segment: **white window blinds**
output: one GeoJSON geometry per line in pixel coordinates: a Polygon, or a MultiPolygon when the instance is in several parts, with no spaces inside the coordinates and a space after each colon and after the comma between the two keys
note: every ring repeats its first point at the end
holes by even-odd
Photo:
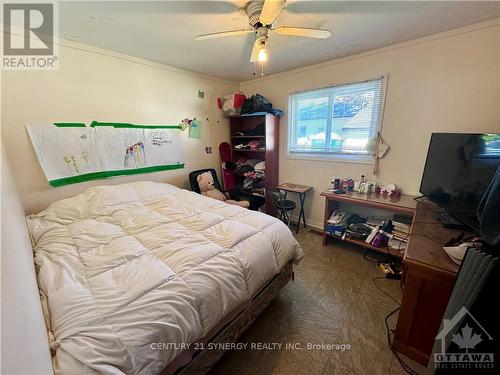
{"type": "Polygon", "coordinates": [[[288,137],[288,154],[361,155],[368,156],[372,154],[370,139],[376,137],[381,122],[385,93],[385,77],[361,82],[352,83],[292,94],[289,98],[288,137]]]}

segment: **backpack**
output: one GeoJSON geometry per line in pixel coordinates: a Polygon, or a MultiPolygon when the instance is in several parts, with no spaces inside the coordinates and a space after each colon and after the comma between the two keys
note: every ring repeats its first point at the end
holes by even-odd
{"type": "Polygon", "coordinates": [[[272,104],[263,96],[259,94],[256,94],[245,100],[241,109],[242,114],[248,113],[247,114],[258,112],[266,112],[270,113],[272,110],[272,104]]]}

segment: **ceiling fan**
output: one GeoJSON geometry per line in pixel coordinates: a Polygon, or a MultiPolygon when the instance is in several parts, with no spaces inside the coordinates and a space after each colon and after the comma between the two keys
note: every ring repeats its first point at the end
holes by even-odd
{"type": "MultiPolygon", "coordinates": [[[[222,37],[243,35],[253,33],[255,33],[255,40],[250,59],[251,62],[259,62],[263,64],[267,61],[267,57],[269,45],[269,32],[275,32],[282,35],[296,36],[323,39],[331,37],[331,31],[326,29],[296,27],[282,26],[274,27],[275,21],[286,4],[286,0],[251,0],[245,6],[239,10],[240,13],[248,16],[250,28],[246,29],[202,34],[195,37],[195,40],[203,40],[222,37]]],[[[263,69],[261,74],[263,75],[263,69]]]]}

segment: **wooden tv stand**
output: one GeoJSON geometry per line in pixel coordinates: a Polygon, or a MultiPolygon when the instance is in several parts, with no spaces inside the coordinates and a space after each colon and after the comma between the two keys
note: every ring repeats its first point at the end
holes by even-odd
{"type": "MultiPolygon", "coordinates": [[[[328,190],[319,194],[326,198],[325,203],[323,237],[323,245],[327,244],[328,237],[341,238],[330,235],[325,231],[327,222],[334,211],[338,209],[340,202],[348,204],[381,209],[392,212],[406,214],[413,217],[415,213],[417,203],[414,196],[402,194],[400,197],[394,198],[379,194],[372,193],[368,194],[362,194],[354,192],[347,192],[343,194],[336,194],[328,190]]],[[[361,240],[346,238],[345,242],[353,243],[366,248],[398,257],[403,258],[403,252],[392,251],[385,247],[376,247],[361,240]]]]}

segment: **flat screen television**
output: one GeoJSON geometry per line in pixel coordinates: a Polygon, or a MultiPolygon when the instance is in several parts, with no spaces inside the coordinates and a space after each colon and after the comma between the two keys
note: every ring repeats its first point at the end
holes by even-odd
{"type": "Polygon", "coordinates": [[[479,226],[477,215],[477,207],[496,170],[500,165],[500,134],[476,134],[454,133],[432,133],[420,188],[420,193],[442,207],[447,213],[471,228],[477,231],[479,226]]]}

